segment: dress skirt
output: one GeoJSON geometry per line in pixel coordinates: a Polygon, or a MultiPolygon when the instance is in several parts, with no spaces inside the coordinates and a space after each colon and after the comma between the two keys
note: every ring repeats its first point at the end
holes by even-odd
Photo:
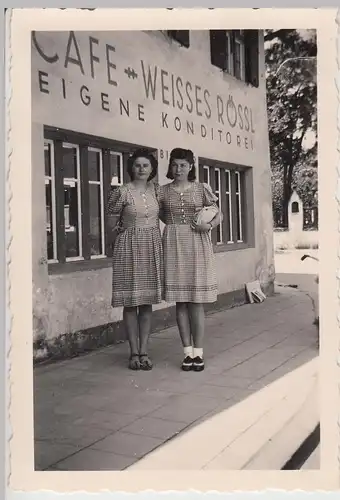
{"type": "Polygon", "coordinates": [[[113,258],[112,291],[112,307],[130,307],[155,304],[162,302],[163,285],[163,271],[162,242],[159,227],[147,227],[131,227],[125,230],[117,236],[114,247],[113,258]]]}
{"type": "Polygon", "coordinates": [[[177,302],[210,303],[216,301],[218,291],[216,275],[214,255],[209,233],[200,233],[192,229],[190,225],[184,224],[170,224],[165,227],[163,235],[164,261],[165,277],[165,288],[164,297],[167,302],[177,302]]]}

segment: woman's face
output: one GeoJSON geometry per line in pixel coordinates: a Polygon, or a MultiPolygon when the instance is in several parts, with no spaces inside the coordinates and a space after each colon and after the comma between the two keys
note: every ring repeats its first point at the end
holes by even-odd
{"type": "Polygon", "coordinates": [[[144,157],[139,157],[137,158],[136,158],[132,167],[132,176],[133,180],[143,180],[147,181],[152,172],[152,166],[150,160],[144,157]]]}
{"type": "Polygon", "coordinates": [[[173,176],[175,180],[186,180],[188,179],[188,175],[191,169],[191,165],[190,164],[187,160],[181,159],[173,159],[171,163],[171,171],[173,176]]]}

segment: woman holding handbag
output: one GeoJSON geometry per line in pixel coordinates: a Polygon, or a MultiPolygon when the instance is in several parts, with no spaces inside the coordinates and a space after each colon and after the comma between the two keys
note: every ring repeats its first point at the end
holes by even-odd
{"type": "Polygon", "coordinates": [[[133,370],[152,370],[152,362],[147,353],[148,340],[151,328],[152,304],[161,303],[163,290],[163,260],[161,235],[159,225],[159,207],[154,183],[150,181],[156,176],[158,164],[154,156],[147,151],[142,149],[136,151],[128,160],[127,169],[132,182],[117,187],[110,192],[108,203],[108,222],[113,245],[113,255],[112,264],[113,268],[112,287],[112,307],[123,307],[123,319],[126,329],[130,347],[129,368],[133,370]]]}
{"type": "Polygon", "coordinates": [[[163,236],[164,269],[165,273],[164,284],[164,297],[166,302],[176,302],[176,317],[184,351],[184,359],[181,366],[184,371],[202,371],[204,367],[203,347],[204,329],[204,303],[216,302],[217,297],[217,283],[213,249],[209,232],[221,222],[221,214],[216,204],[217,198],[207,184],[196,182],[194,158],[192,151],[180,148],[176,148],[171,151],[167,176],[173,182],[159,187],[160,218],[166,225],[163,236]]]}

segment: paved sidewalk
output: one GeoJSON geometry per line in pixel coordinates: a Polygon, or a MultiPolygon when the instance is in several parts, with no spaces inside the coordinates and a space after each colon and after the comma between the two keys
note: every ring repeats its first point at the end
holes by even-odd
{"type": "Polygon", "coordinates": [[[123,470],[168,440],[196,424],[230,407],[318,355],[316,344],[317,330],[312,324],[314,317],[310,298],[303,293],[290,289],[277,289],[280,293],[261,304],[247,305],[209,315],[206,320],[205,371],[201,373],[183,373],[179,368],[182,357],[182,350],[176,328],[170,328],[153,336],[150,341],[150,352],[156,365],[151,372],[132,372],[127,369],[127,344],[122,344],[102,349],[88,355],[71,360],[38,367],[34,369],[35,405],[35,466],[37,470],[123,470]]]}

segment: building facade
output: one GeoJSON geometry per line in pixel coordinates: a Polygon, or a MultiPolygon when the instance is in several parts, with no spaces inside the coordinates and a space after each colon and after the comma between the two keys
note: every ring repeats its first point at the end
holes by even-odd
{"type": "MultiPolygon", "coordinates": [[[[245,283],[259,278],[267,290],[272,289],[274,276],[268,127],[267,122],[263,32],[254,30],[235,31],[181,31],[100,32],[35,32],[32,37],[32,101],[33,317],[36,346],[61,345],[68,335],[81,337],[84,343],[93,335],[103,344],[119,336],[122,311],[111,308],[111,248],[107,241],[105,213],[108,192],[113,186],[127,181],[126,160],[136,147],[148,147],[159,160],[158,183],[165,184],[170,150],[176,146],[192,149],[196,158],[199,180],[209,183],[218,197],[224,217],[222,224],[212,233],[219,279],[219,304],[244,300],[245,283]]],[[[168,318],[172,303],[156,307],[156,318],[168,318]]]]}

